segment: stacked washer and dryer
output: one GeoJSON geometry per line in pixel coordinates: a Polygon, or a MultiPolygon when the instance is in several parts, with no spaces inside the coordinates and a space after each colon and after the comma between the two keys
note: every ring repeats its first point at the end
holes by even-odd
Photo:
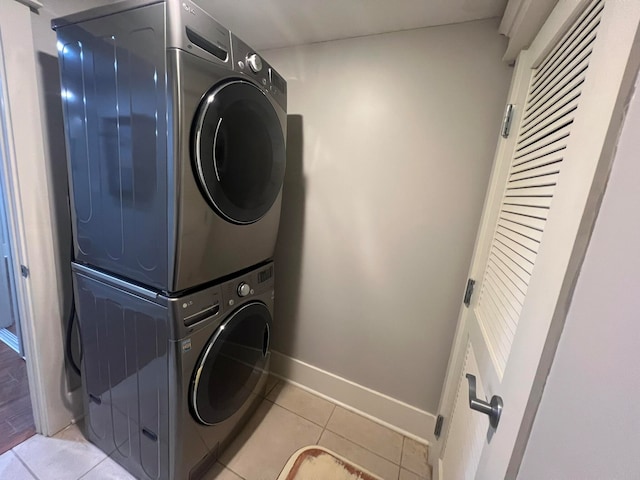
{"type": "Polygon", "coordinates": [[[67,147],[75,262],[71,265],[83,354],[82,363],[86,436],[139,479],[198,479],[204,475],[262,397],[268,369],[274,293],[273,256],[280,215],[281,191],[285,166],[286,83],[276,71],[200,6],[187,0],[130,0],[54,20],[51,25],[57,32],[67,147]]]}

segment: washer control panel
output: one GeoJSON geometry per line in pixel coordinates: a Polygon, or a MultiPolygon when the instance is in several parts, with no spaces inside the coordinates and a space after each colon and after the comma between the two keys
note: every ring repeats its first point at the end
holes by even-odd
{"type": "Polygon", "coordinates": [[[174,339],[182,338],[212,320],[221,318],[241,304],[250,301],[255,297],[265,300],[267,294],[269,298],[274,299],[274,267],[272,262],[219,284],[205,288],[184,296],[172,297],[163,297],[172,311],[174,318],[178,321],[174,324],[172,335],[174,339]]]}
{"type": "Polygon", "coordinates": [[[273,273],[274,269],[271,263],[226,283],[222,285],[223,302],[225,307],[234,307],[244,300],[248,300],[252,297],[260,294],[268,290],[272,291],[274,282],[273,273]]]}
{"type": "Polygon", "coordinates": [[[248,283],[242,282],[241,281],[237,288],[237,292],[238,296],[243,297],[245,297],[250,294],[252,290],[248,283]]]}

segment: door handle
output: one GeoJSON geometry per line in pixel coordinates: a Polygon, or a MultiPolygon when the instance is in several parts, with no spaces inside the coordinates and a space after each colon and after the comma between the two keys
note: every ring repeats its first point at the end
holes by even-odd
{"type": "Polygon", "coordinates": [[[472,410],[476,410],[489,416],[490,425],[495,429],[497,429],[503,407],[503,401],[501,397],[496,395],[492,396],[491,401],[488,403],[477,398],[476,393],[476,378],[474,375],[467,373],[466,376],[469,386],[469,406],[472,410]]]}

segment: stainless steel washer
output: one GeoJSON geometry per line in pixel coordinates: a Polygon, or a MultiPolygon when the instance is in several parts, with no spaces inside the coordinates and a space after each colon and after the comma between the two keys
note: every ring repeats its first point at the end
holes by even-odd
{"type": "Polygon", "coordinates": [[[197,480],[203,477],[263,397],[270,359],[269,342],[273,319],[274,271],[272,262],[223,282],[185,296],[168,297],[79,264],[72,264],[83,350],[82,368],[85,409],[85,436],[138,478],[148,480],[197,480]]]}

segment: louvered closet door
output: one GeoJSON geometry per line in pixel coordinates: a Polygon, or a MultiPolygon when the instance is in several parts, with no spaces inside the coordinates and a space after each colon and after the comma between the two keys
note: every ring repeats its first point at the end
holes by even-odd
{"type": "Polygon", "coordinates": [[[499,377],[503,376],[532,274],[536,261],[560,175],[563,167],[571,132],[579,110],[582,91],[604,6],[602,1],[597,1],[588,8],[566,36],[547,57],[539,67],[531,71],[531,77],[508,173],[490,246],[484,274],[479,285],[479,297],[474,309],[499,377]]]}
{"type": "Polygon", "coordinates": [[[471,271],[477,285],[469,308],[463,308],[440,408],[445,418],[444,432],[434,451],[439,451],[435,472],[443,479],[476,478],[485,479],[515,478],[518,462],[517,438],[526,443],[528,424],[524,413],[534,414],[541,381],[552,355],[543,356],[543,351],[553,351],[560,329],[551,329],[552,321],[560,323],[582,257],[593,219],[593,204],[606,173],[614,142],[610,142],[620,125],[622,104],[629,91],[620,91],[635,68],[632,48],[640,17],[640,2],[597,1],[560,1],[528,51],[522,52],[517,63],[509,101],[515,105],[516,115],[510,139],[500,141],[471,271]],[[503,397],[504,413],[496,430],[489,426],[488,416],[469,410],[466,372],[475,374],[480,392],[503,397]]]}

